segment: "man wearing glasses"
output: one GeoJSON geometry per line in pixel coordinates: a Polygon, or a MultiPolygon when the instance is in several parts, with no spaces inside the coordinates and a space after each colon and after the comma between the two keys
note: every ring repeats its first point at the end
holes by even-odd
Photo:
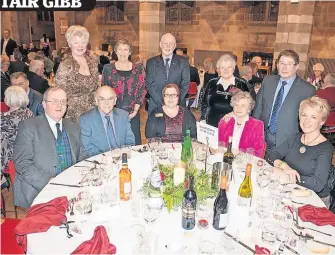
{"type": "Polygon", "coordinates": [[[52,87],[47,90],[43,97],[43,106],[46,114],[25,120],[20,122],[18,132],[14,147],[13,158],[17,175],[16,176],[14,186],[14,205],[25,208],[29,208],[34,199],[38,194],[51,179],[69,167],[86,158],[82,144],[80,134],[79,125],[71,120],[63,118],[67,108],[67,97],[65,91],[58,87],[52,87]]]}
{"type": "Polygon", "coordinates": [[[135,137],[131,129],[129,114],[127,111],[120,109],[114,107],[117,99],[114,89],[108,86],[102,86],[96,91],[95,95],[96,107],[80,116],[80,120],[81,136],[85,150],[90,157],[125,145],[130,146],[135,145],[135,137]]]}
{"type": "Polygon", "coordinates": [[[310,84],[299,77],[296,74],[299,68],[299,56],[294,50],[283,50],[278,57],[278,75],[271,75],[264,78],[262,85],[257,95],[256,102],[256,106],[253,113],[253,117],[263,121],[264,123],[267,147],[267,152],[271,152],[274,148],[279,146],[292,135],[299,132],[299,121],[298,111],[300,103],[305,99],[314,95],[315,95],[315,88],[310,84]]]}

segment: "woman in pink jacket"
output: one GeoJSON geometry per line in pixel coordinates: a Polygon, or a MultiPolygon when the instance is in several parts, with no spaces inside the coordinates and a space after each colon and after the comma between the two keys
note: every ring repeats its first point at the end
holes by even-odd
{"type": "Polygon", "coordinates": [[[228,144],[228,140],[231,135],[232,137],[232,148],[241,151],[245,152],[249,148],[254,149],[254,155],[258,157],[263,157],[265,149],[264,126],[263,122],[259,120],[253,118],[249,116],[250,112],[252,111],[255,106],[255,102],[249,92],[240,91],[233,96],[231,100],[231,105],[233,108],[233,117],[229,119],[225,120],[224,118],[221,119],[218,126],[219,134],[219,142],[223,142],[224,144],[228,144]]]}

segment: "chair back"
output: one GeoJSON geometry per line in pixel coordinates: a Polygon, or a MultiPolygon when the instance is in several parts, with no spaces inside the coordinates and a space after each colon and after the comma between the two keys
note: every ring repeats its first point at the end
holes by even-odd
{"type": "Polygon", "coordinates": [[[8,163],[8,173],[10,177],[12,183],[13,185],[15,181],[15,177],[16,171],[15,173],[15,168],[13,160],[10,160],[8,163]]]}
{"type": "Polygon", "coordinates": [[[18,224],[21,220],[5,218],[1,220],[4,220],[1,225],[1,254],[25,254],[22,248],[17,244],[16,239],[15,229],[18,224]]]}
{"type": "Polygon", "coordinates": [[[189,85],[189,89],[187,94],[190,95],[196,95],[197,93],[197,83],[195,82],[190,82],[189,85]]]}
{"type": "Polygon", "coordinates": [[[264,142],[263,147],[262,157],[264,160],[265,157],[267,146],[266,142],[265,144],[264,142]]]}
{"type": "Polygon", "coordinates": [[[324,126],[329,127],[335,127],[335,111],[331,111],[330,114],[327,119],[324,125],[324,126]]]}
{"type": "Polygon", "coordinates": [[[1,112],[7,112],[9,109],[7,105],[6,106],[5,102],[1,102],[1,112]]]}

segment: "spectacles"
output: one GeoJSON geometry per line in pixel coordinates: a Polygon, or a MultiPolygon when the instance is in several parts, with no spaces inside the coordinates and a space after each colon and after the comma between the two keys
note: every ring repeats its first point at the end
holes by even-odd
{"type": "Polygon", "coordinates": [[[66,106],[68,102],[67,100],[61,100],[54,99],[50,100],[45,100],[45,102],[50,102],[51,104],[56,106],[60,104],[63,106],[66,106]]]}
{"type": "Polygon", "coordinates": [[[292,67],[296,65],[295,63],[287,63],[279,62],[279,66],[283,67],[282,66],[292,67]]]}
{"type": "Polygon", "coordinates": [[[177,98],[178,96],[178,94],[164,94],[164,97],[171,98],[177,98]]]}
{"type": "Polygon", "coordinates": [[[100,98],[102,97],[98,98],[98,101],[101,102],[108,103],[112,103],[115,99],[115,97],[107,98],[100,98]]]}

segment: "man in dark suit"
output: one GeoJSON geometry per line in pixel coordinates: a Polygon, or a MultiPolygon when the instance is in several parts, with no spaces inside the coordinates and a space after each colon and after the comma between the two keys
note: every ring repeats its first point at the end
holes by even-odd
{"type": "Polygon", "coordinates": [[[42,104],[43,97],[42,94],[30,88],[29,87],[29,82],[26,75],[22,72],[15,72],[17,73],[13,73],[10,77],[12,87],[13,86],[19,86],[23,88],[27,93],[28,94],[29,102],[28,108],[33,112],[35,116],[40,115],[44,113],[44,110],[42,104]]]}
{"type": "Polygon", "coordinates": [[[16,41],[10,38],[10,30],[8,29],[4,29],[2,41],[1,39],[1,55],[4,54],[5,54],[9,57],[11,57],[13,55],[14,49],[18,47],[16,41]]]}
{"type": "Polygon", "coordinates": [[[29,65],[29,70],[27,74],[27,78],[29,82],[29,87],[43,94],[49,87],[48,81],[42,77],[44,73],[44,64],[42,61],[38,60],[32,60],[29,65]]]}
{"type": "Polygon", "coordinates": [[[23,72],[27,74],[29,69],[29,67],[26,63],[22,61],[22,54],[18,52],[19,53],[15,53],[14,56],[15,61],[11,61],[10,63],[9,72],[11,74],[17,72],[23,72]]]}
{"type": "Polygon", "coordinates": [[[150,58],[147,62],[146,75],[147,88],[150,95],[148,110],[149,114],[157,107],[162,105],[162,91],[165,86],[170,83],[176,83],[180,88],[180,97],[181,105],[184,106],[186,105],[186,101],[184,99],[187,93],[189,88],[190,76],[190,70],[188,61],[183,57],[172,53],[176,46],[176,42],[175,38],[172,34],[168,33],[162,36],[160,43],[161,55],[150,58]]]}
{"type": "Polygon", "coordinates": [[[25,208],[29,208],[35,198],[48,182],[54,177],[69,167],[86,158],[81,140],[79,125],[68,119],[62,119],[67,109],[67,97],[65,91],[58,87],[53,87],[45,92],[43,100],[43,106],[45,110],[45,114],[19,122],[18,134],[15,143],[13,156],[16,172],[16,176],[14,186],[14,205],[25,208]]]}
{"type": "Polygon", "coordinates": [[[258,68],[256,74],[255,72],[255,76],[262,80],[263,80],[264,76],[258,69],[262,66],[262,62],[263,62],[262,58],[259,56],[254,56],[251,61],[252,62],[257,64],[258,68]]]}
{"type": "Polygon", "coordinates": [[[252,116],[264,122],[264,124],[266,137],[265,138],[267,145],[267,152],[271,152],[274,148],[279,146],[291,136],[291,135],[299,132],[299,115],[298,111],[300,103],[305,99],[314,95],[315,95],[315,88],[313,86],[296,75],[299,68],[299,55],[292,50],[283,50],[278,57],[278,67],[279,75],[271,75],[264,78],[261,88],[257,94],[256,105],[252,116]]]}
{"type": "Polygon", "coordinates": [[[80,116],[81,137],[86,153],[90,157],[104,152],[109,151],[115,148],[119,148],[124,145],[135,145],[135,137],[131,129],[129,118],[129,113],[121,109],[114,108],[117,98],[114,89],[108,86],[102,86],[96,91],[95,95],[96,107],[85,113],[80,116]]]}
{"type": "MultiPolygon", "coordinates": [[[[193,66],[189,63],[190,73],[190,82],[196,82],[197,86],[200,84],[200,80],[198,70],[197,68],[193,66]]],[[[188,61],[190,62],[190,57],[188,55],[184,55],[184,56],[187,60],[188,61]]]]}
{"type": "Polygon", "coordinates": [[[10,76],[8,72],[8,68],[10,64],[10,62],[8,56],[4,55],[1,55],[1,102],[4,102],[4,93],[6,89],[10,86],[10,76]]]}

